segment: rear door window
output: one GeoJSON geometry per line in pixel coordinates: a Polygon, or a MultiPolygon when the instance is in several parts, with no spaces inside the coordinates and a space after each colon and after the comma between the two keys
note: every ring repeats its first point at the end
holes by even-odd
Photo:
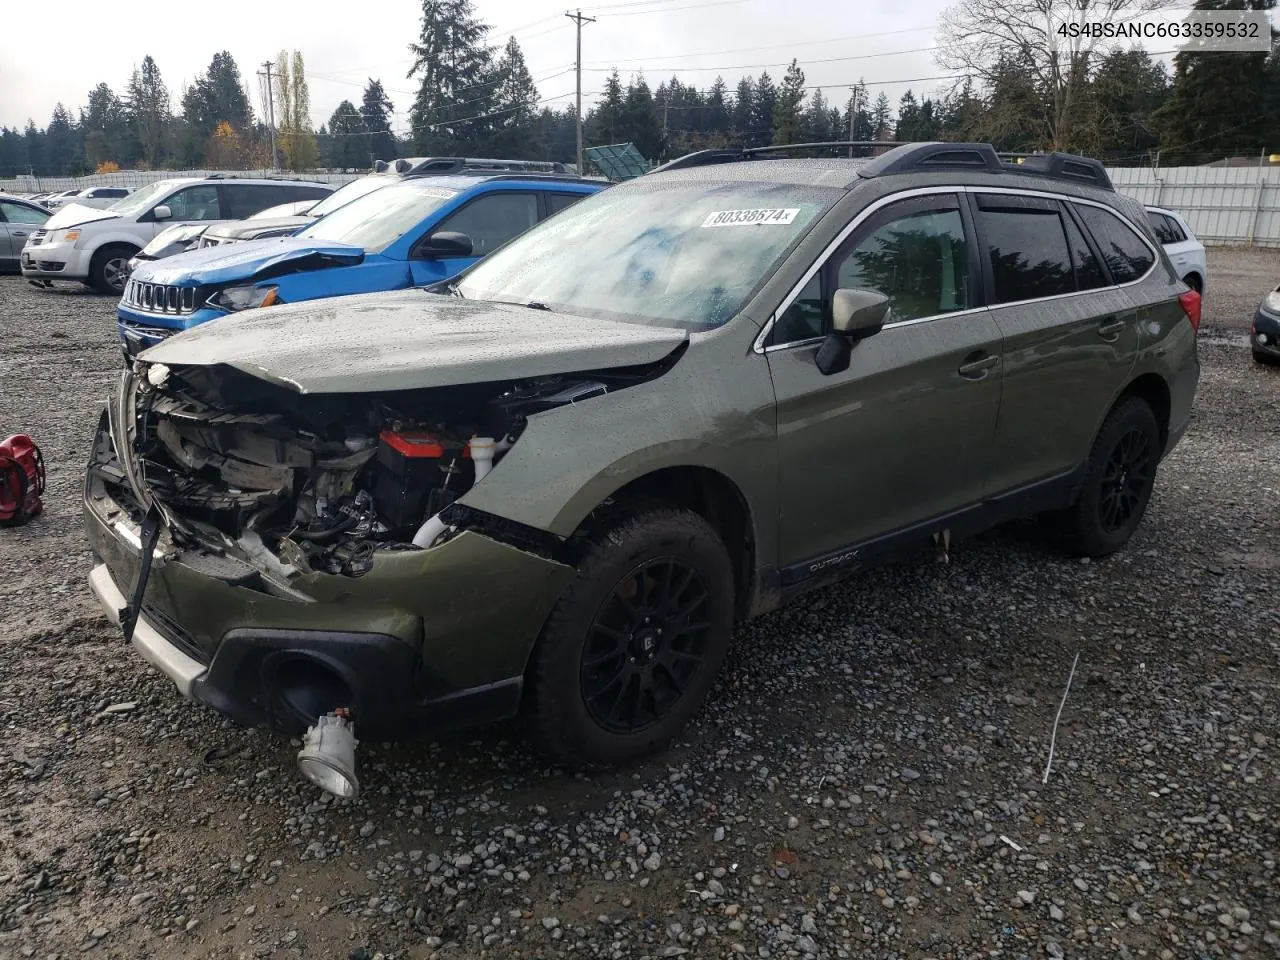
{"type": "Polygon", "coordinates": [[[1062,221],[1065,226],[1075,271],[1078,290],[1086,290],[1099,288],[1109,285],[1098,258],[1075,222],[1069,215],[1064,215],[1062,221]]]}
{"type": "Polygon", "coordinates": [[[481,196],[460,209],[435,228],[432,232],[458,232],[466,234],[472,241],[473,256],[484,256],[535,225],[537,221],[537,196],[533,193],[503,191],[481,196]]]}
{"type": "Polygon", "coordinates": [[[1138,280],[1150,270],[1155,262],[1155,255],[1149,246],[1135,231],[1112,212],[1092,205],[1076,204],[1075,207],[1102,254],[1114,282],[1120,284],[1138,280]]]}
{"type": "Polygon", "coordinates": [[[1169,215],[1165,214],[1163,216],[1170,239],[1166,242],[1173,243],[1180,243],[1186,241],[1187,237],[1181,225],[1177,219],[1169,215]]]}
{"type": "Polygon", "coordinates": [[[1169,228],[1168,218],[1162,214],[1151,211],[1148,211],[1147,216],[1149,224],[1161,244],[1165,245],[1176,242],[1169,228]]]}
{"type": "Polygon", "coordinates": [[[553,215],[565,209],[583,199],[585,195],[581,194],[551,193],[546,195],[547,211],[548,216],[553,215]]]}
{"type": "Polygon", "coordinates": [[[223,184],[221,189],[226,203],[228,219],[243,219],[271,206],[287,202],[292,199],[283,188],[271,185],[233,184],[223,184]]]}
{"type": "Polygon", "coordinates": [[[1010,303],[1076,292],[1075,272],[1060,208],[1054,200],[1012,195],[982,194],[977,196],[979,232],[991,272],[996,303],[1010,303]]]}

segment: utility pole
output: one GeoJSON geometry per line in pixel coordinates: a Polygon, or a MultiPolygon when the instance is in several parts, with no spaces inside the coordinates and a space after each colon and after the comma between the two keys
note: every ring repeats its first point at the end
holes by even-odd
{"type": "Polygon", "coordinates": [[[584,169],[583,146],[582,84],[582,68],[581,43],[582,27],[584,23],[594,23],[596,19],[583,16],[579,8],[575,13],[566,12],[565,16],[576,22],[576,59],[575,63],[576,79],[576,150],[578,174],[582,175],[584,169]]]}
{"type": "Polygon", "coordinates": [[[849,134],[848,138],[851,143],[848,149],[848,153],[849,159],[853,157],[853,148],[852,143],[855,139],[855,117],[859,111],[861,83],[851,87],[851,96],[849,112],[849,134]]]}
{"type": "Polygon", "coordinates": [[[267,120],[270,138],[271,154],[271,168],[273,172],[277,167],[277,158],[275,136],[274,105],[274,88],[272,82],[272,75],[273,63],[269,60],[263,63],[265,74],[260,71],[257,75],[261,78],[265,77],[266,88],[265,93],[265,104],[268,116],[267,120]]]}

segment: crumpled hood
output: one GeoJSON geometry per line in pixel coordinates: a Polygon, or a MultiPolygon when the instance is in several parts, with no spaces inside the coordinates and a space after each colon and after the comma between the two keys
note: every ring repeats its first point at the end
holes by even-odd
{"type": "Polygon", "coordinates": [[[293,261],[313,259],[316,267],[358,263],[364,259],[364,249],[351,245],[318,241],[307,238],[284,237],[251,241],[220,247],[210,247],[189,251],[140,267],[132,276],[140,281],[180,286],[220,285],[249,280],[263,271],[293,261]]]}
{"type": "Polygon", "coordinates": [[[314,222],[313,218],[302,216],[284,216],[269,218],[254,218],[217,224],[207,229],[207,236],[222,239],[239,239],[251,238],[259,234],[271,232],[278,236],[286,230],[293,231],[314,222]]]}
{"type": "Polygon", "coordinates": [[[68,203],[54,211],[52,216],[42,225],[46,229],[62,229],[90,222],[119,218],[119,215],[109,210],[95,208],[76,203],[68,203]]]}
{"type": "Polygon", "coordinates": [[[302,393],[351,393],[382,392],[526,378],[581,371],[639,365],[659,361],[689,338],[684,330],[596,319],[512,305],[462,299],[418,289],[347,297],[243,311],[197,327],[166,340],[140,355],[144,362],[179,366],[224,364],[302,393]]]}

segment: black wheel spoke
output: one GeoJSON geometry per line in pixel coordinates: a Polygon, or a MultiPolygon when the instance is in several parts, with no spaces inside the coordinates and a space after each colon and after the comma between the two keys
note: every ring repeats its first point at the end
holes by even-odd
{"type": "Polygon", "coordinates": [[[610,597],[601,604],[581,651],[580,672],[583,701],[594,720],[611,733],[631,734],[659,722],[684,695],[704,661],[705,636],[711,628],[710,593],[694,564],[675,557],[659,557],[641,564],[618,581],[610,597]]]}

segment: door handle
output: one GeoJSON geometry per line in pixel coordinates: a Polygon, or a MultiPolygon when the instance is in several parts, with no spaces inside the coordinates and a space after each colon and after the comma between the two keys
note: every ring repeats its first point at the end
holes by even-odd
{"type": "Polygon", "coordinates": [[[28,236],[28,232],[24,231],[11,231],[11,236],[16,237],[24,237],[28,236]]]}
{"type": "Polygon", "coordinates": [[[1111,341],[1116,340],[1125,327],[1125,321],[1115,318],[1107,318],[1100,322],[1098,329],[1098,334],[1106,340],[1111,341]]]}
{"type": "Polygon", "coordinates": [[[968,359],[957,369],[960,376],[970,380],[980,380],[985,378],[988,372],[998,364],[999,360],[997,355],[980,355],[973,359],[968,359]]]}

